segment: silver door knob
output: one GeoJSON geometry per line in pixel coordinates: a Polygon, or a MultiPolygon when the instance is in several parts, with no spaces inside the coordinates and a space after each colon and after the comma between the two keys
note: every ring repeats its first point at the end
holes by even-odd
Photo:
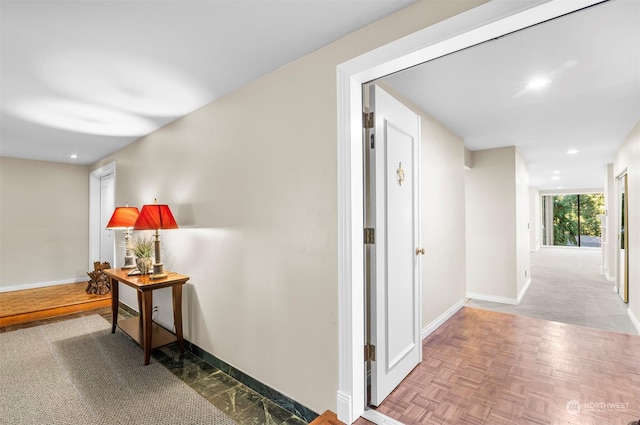
{"type": "Polygon", "coordinates": [[[420,255],[420,254],[424,255],[425,253],[425,249],[423,248],[416,248],[416,255],[420,255]]]}

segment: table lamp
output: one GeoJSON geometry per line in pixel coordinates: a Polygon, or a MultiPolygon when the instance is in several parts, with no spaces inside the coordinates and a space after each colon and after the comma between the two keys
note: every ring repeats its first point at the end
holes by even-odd
{"type": "Polygon", "coordinates": [[[127,203],[124,207],[116,207],[116,208],[111,218],[106,227],[108,229],[125,228],[125,257],[123,269],[128,269],[135,268],[135,258],[132,252],[131,245],[131,229],[134,225],[139,215],[139,211],[137,207],[129,207],[127,203]]]}
{"type": "Polygon", "coordinates": [[[168,205],[158,204],[156,199],[153,204],[143,205],[142,209],[134,225],[134,230],[155,230],[155,262],[153,266],[153,273],[150,277],[154,279],[162,278],[167,276],[164,272],[161,260],[159,230],[162,229],[177,229],[178,226],[174,218],[168,205]]]}

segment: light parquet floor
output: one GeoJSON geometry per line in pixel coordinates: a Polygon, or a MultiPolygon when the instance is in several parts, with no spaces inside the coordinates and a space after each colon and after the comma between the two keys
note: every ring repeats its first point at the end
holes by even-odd
{"type": "MultiPolygon", "coordinates": [[[[376,410],[406,424],[544,424],[592,424],[596,425],[627,424],[640,419],[640,337],[561,323],[465,307],[423,341],[423,361],[376,410]]],[[[363,418],[355,424],[369,424],[363,418]]]]}
{"type": "Polygon", "coordinates": [[[0,293],[0,327],[25,323],[91,310],[111,306],[111,294],[99,295],[85,293],[87,282],[80,282],[53,286],[0,293]]]}

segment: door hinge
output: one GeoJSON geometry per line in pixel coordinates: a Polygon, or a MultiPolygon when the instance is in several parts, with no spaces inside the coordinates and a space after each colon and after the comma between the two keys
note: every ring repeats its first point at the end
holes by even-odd
{"type": "Polygon", "coordinates": [[[365,361],[374,361],[376,360],[375,345],[367,344],[364,347],[365,361]]]}
{"type": "Polygon", "coordinates": [[[375,244],[375,229],[373,228],[365,228],[364,231],[364,244],[375,244]]]}
{"type": "Polygon", "coordinates": [[[372,112],[369,113],[363,112],[363,128],[366,129],[374,128],[374,113],[372,112]]]}

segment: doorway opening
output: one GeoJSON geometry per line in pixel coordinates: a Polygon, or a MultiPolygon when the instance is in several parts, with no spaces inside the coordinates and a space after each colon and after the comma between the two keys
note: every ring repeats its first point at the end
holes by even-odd
{"type": "Polygon", "coordinates": [[[112,162],[90,173],[89,180],[89,247],[88,270],[93,270],[93,261],[108,261],[111,265],[115,267],[114,261],[115,257],[115,246],[112,231],[104,229],[114,209],[115,195],[115,177],[116,171],[115,162],[112,162]]]}
{"type": "Polygon", "coordinates": [[[339,382],[337,396],[338,419],[351,424],[365,411],[366,382],[363,353],[365,344],[364,253],[362,247],[364,236],[364,215],[362,209],[364,198],[362,134],[362,84],[413,66],[553,18],[596,4],[600,0],[585,0],[571,3],[560,0],[551,0],[532,3],[519,3],[489,2],[459,15],[422,30],[337,66],[338,152],[338,229],[339,331],[339,382]]]}

